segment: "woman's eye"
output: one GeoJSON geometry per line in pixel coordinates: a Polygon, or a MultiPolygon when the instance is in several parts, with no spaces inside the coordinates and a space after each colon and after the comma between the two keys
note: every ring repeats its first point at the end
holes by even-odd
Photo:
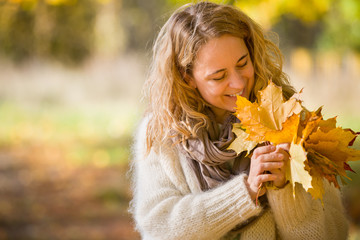
{"type": "Polygon", "coordinates": [[[220,77],[218,78],[213,78],[213,80],[222,80],[225,76],[225,74],[220,77]]]}
{"type": "Polygon", "coordinates": [[[246,62],[242,64],[237,66],[239,68],[245,67],[247,65],[248,61],[244,61],[246,62]]]}

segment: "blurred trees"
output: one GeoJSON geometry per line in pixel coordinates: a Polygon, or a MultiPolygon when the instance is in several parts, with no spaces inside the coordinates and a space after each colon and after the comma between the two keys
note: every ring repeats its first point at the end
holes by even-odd
{"type": "Polygon", "coordinates": [[[10,0],[0,2],[0,52],[4,55],[16,61],[22,61],[34,56],[57,59],[64,62],[80,62],[86,58],[91,54],[93,47],[93,31],[96,14],[96,2],[84,0],[50,0],[46,1],[42,0],[10,0]]]}
{"type": "Polygon", "coordinates": [[[155,23],[167,6],[164,1],[146,0],[126,0],[122,1],[114,0],[0,0],[0,54],[17,62],[21,62],[33,57],[48,58],[71,64],[81,63],[93,54],[116,55],[125,50],[143,50],[152,40],[157,29],[155,23]]]}
{"type": "Polygon", "coordinates": [[[241,8],[252,17],[259,22],[266,28],[271,28],[281,36],[283,48],[288,49],[295,47],[302,47],[314,50],[331,50],[342,51],[351,50],[359,52],[360,38],[360,1],[356,0],[294,0],[290,1],[282,0],[254,0],[250,1],[238,0],[233,3],[241,8]]]}
{"type": "MultiPolygon", "coordinates": [[[[144,51],[150,48],[154,37],[173,9],[191,1],[181,0],[84,0],[0,0],[0,55],[4,56],[18,62],[34,57],[48,58],[70,63],[80,63],[93,55],[118,55],[125,51],[144,51]]],[[[282,48],[304,47],[312,49],[332,49],[360,51],[360,2],[356,0],[294,0],[290,1],[282,0],[229,0],[225,1],[215,0],[212,1],[236,5],[242,9],[267,29],[272,29],[280,34],[282,48]]]]}
{"type": "Polygon", "coordinates": [[[143,51],[151,48],[155,36],[160,29],[160,26],[166,21],[167,17],[166,12],[173,5],[167,4],[166,0],[123,0],[122,11],[121,9],[120,19],[121,23],[124,28],[127,35],[126,44],[128,50],[139,50],[143,51]]]}
{"type": "Polygon", "coordinates": [[[351,49],[360,52],[360,1],[356,0],[343,0],[341,1],[332,1],[332,5],[327,14],[327,18],[323,18],[324,26],[324,30],[323,34],[319,38],[319,44],[321,48],[326,49],[331,48],[335,46],[342,49],[342,50],[346,50],[347,45],[351,49]]]}

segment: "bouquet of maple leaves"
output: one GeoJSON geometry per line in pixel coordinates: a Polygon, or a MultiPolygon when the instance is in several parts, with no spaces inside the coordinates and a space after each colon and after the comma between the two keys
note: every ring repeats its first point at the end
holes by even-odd
{"type": "Polygon", "coordinates": [[[259,91],[258,102],[252,103],[245,98],[238,95],[236,105],[237,105],[235,114],[242,123],[234,123],[233,130],[237,137],[229,147],[239,153],[245,151],[249,153],[259,144],[269,142],[275,145],[281,143],[291,142],[289,153],[290,159],[286,164],[286,178],[293,187],[293,193],[295,197],[295,183],[301,184],[305,190],[311,194],[314,199],[322,199],[324,193],[323,178],[334,184],[339,189],[339,184],[337,180],[338,175],[344,183],[344,177],[348,178],[346,174],[346,170],[353,171],[347,163],[349,161],[360,160],[360,151],[350,147],[360,133],[356,133],[350,129],[343,129],[340,127],[336,127],[336,117],[324,120],[321,113],[321,107],[317,110],[313,112],[306,110],[301,104],[299,98],[299,94],[294,94],[288,101],[284,101],[281,87],[276,86],[273,82],[269,81],[268,85],[264,90],[259,91]]]}

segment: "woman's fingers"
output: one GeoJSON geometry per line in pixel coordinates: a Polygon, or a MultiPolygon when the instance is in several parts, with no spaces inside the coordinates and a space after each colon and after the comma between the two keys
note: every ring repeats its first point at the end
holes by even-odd
{"type": "Polygon", "coordinates": [[[272,152],[276,150],[276,147],[272,145],[268,145],[266,146],[262,146],[255,149],[253,153],[253,157],[256,158],[263,155],[264,154],[266,154],[272,152]]]}
{"type": "Polygon", "coordinates": [[[279,144],[276,146],[271,145],[261,146],[255,149],[251,158],[251,162],[249,175],[247,181],[249,188],[250,195],[254,199],[255,195],[260,196],[266,192],[265,188],[258,190],[263,183],[268,182],[273,182],[276,187],[281,187],[286,183],[285,174],[285,162],[289,159],[289,155],[288,151],[291,145],[286,143],[284,144],[279,144]]]}
{"type": "Polygon", "coordinates": [[[257,199],[255,198],[263,195],[266,193],[266,189],[262,184],[266,182],[273,181],[276,179],[276,176],[272,174],[265,173],[265,174],[258,175],[250,180],[250,178],[249,177],[247,182],[248,186],[248,190],[252,199],[253,200],[257,199]]]}
{"type": "Polygon", "coordinates": [[[263,173],[265,174],[258,175],[254,184],[256,187],[257,188],[262,184],[260,183],[264,183],[266,182],[275,180],[277,177],[276,175],[268,173],[263,173]]]}
{"type": "MultiPolygon", "coordinates": [[[[258,160],[261,162],[273,162],[280,161],[284,160],[284,153],[280,152],[271,152],[271,153],[260,155],[262,156],[258,156],[258,160]]],[[[278,150],[281,151],[283,150],[278,150]]]]}
{"type": "Polygon", "coordinates": [[[284,162],[282,161],[278,161],[276,162],[269,162],[261,163],[259,170],[260,173],[262,173],[266,171],[271,171],[279,169],[283,167],[284,166],[284,162]]]}
{"type": "Polygon", "coordinates": [[[285,175],[281,172],[278,170],[277,172],[271,173],[267,173],[259,175],[257,177],[253,184],[254,184],[253,188],[256,189],[263,183],[268,182],[273,182],[274,186],[279,187],[280,187],[284,186],[286,182],[285,175]]]}

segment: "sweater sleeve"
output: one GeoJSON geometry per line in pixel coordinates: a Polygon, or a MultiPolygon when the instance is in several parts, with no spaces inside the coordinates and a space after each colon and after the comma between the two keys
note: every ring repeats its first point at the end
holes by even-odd
{"type": "MultiPolygon", "coordinates": [[[[244,175],[240,175],[232,179],[220,186],[209,191],[197,193],[182,193],[171,180],[163,166],[159,160],[161,156],[151,153],[148,157],[136,163],[135,195],[134,202],[134,215],[137,226],[144,239],[218,239],[228,232],[238,224],[261,212],[261,207],[256,207],[249,195],[244,180],[244,175]]],[[[173,159],[167,159],[169,162],[173,159]]]]}
{"type": "Polygon", "coordinates": [[[244,181],[245,175],[241,175],[237,176],[225,183],[209,191],[193,193],[189,190],[189,187],[181,167],[175,167],[181,165],[179,158],[175,151],[171,151],[172,146],[163,146],[164,151],[156,151],[152,150],[147,156],[145,153],[145,137],[147,120],[145,118],[139,126],[133,147],[133,155],[134,159],[130,170],[134,197],[130,205],[130,211],[134,217],[137,229],[141,234],[143,240],[152,239],[218,239],[227,233],[237,225],[253,216],[257,215],[262,211],[261,207],[255,205],[248,192],[244,181]],[[165,150],[166,154],[162,154],[165,150]]]}
{"type": "Polygon", "coordinates": [[[295,189],[296,195],[294,199],[291,185],[289,184],[282,189],[277,190],[273,189],[269,189],[267,193],[268,198],[279,233],[282,239],[339,239],[347,239],[348,231],[348,221],[345,215],[339,190],[332,185],[330,185],[328,181],[324,181],[324,188],[325,192],[323,200],[324,206],[322,205],[321,201],[312,199],[311,195],[304,190],[301,185],[296,184],[295,189]]]}

